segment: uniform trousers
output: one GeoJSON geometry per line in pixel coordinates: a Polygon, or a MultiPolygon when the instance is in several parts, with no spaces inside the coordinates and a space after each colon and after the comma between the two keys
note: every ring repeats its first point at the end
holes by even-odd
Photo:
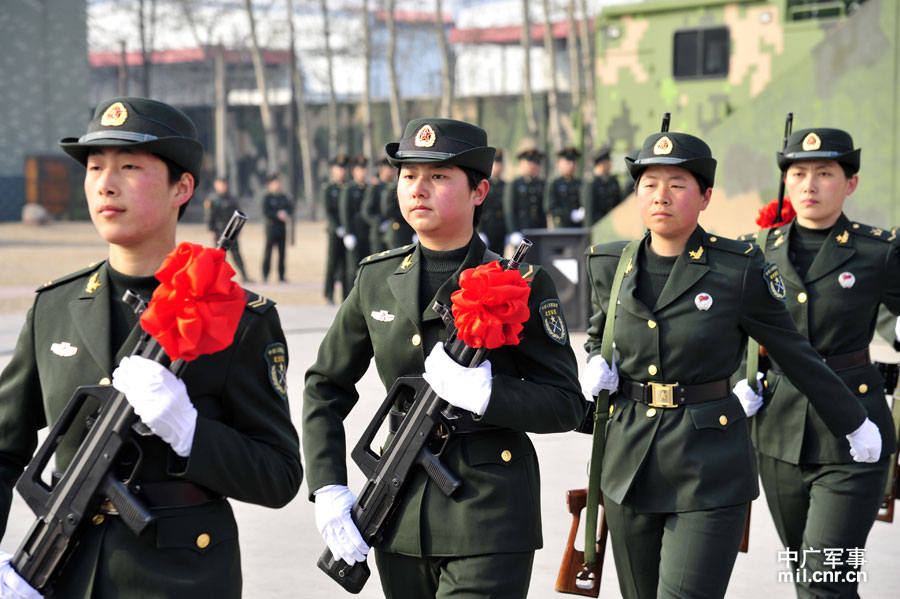
{"type": "Polygon", "coordinates": [[[277,265],[279,278],[280,282],[285,280],[285,264],[286,234],[284,229],[271,231],[272,230],[266,230],[266,238],[262,268],[262,277],[264,282],[268,277],[271,264],[271,256],[273,248],[277,247],[278,253],[278,261],[277,265]]]}
{"type": "Polygon", "coordinates": [[[336,281],[340,281],[342,286],[342,297],[346,297],[350,290],[344,287],[345,253],[345,248],[343,244],[342,238],[333,232],[327,232],[327,257],[325,278],[324,295],[327,301],[334,301],[334,289],[336,281]]]}
{"type": "MultiPolygon", "coordinates": [[[[873,463],[822,464],[792,464],[769,456],[758,454],[759,471],[769,508],[781,541],[789,550],[798,552],[798,560],[805,560],[806,573],[796,577],[795,586],[799,598],[857,598],[856,575],[842,575],[855,569],[848,562],[848,549],[864,548],[868,534],[875,520],[886,485],[889,468],[888,459],[873,463]],[[832,570],[842,574],[832,575],[832,570]]],[[[795,573],[800,564],[795,563],[791,567],[795,573]]]]}
{"type": "Polygon", "coordinates": [[[624,504],[617,504],[604,495],[604,507],[621,594],[625,599],[684,598],[699,599],[724,597],[743,535],[748,508],[748,504],[685,512],[651,513],[638,513],[627,496],[624,504]]]}
{"type": "Polygon", "coordinates": [[[524,599],[528,593],[534,556],[534,551],[455,557],[416,557],[384,552],[376,549],[374,553],[383,591],[387,599],[442,599],[455,598],[478,599],[524,599]]]}

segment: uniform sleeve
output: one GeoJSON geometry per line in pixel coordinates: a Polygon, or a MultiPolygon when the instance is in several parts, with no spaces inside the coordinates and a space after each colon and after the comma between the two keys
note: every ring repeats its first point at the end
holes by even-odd
{"type": "Polygon", "coordinates": [[[867,417],[866,410],[857,398],[831,369],[827,367],[805,337],[797,330],[785,304],[771,294],[764,276],[762,255],[758,250],[748,262],[744,274],[740,323],[745,332],[767,348],[790,380],[806,397],[834,435],[841,437],[857,429],[867,417]]]}
{"type": "Polygon", "coordinates": [[[594,221],[593,218],[594,209],[593,194],[593,180],[583,180],[580,191],[580,199],[581,205],[584,209],[585,213],[584,219],[582,225],[585,227],[590,228],[594,221]]]}
{"type": "MultiPolygon", "coordinates": [[[[881,279],[885,286],[881,300],[882,306],[894,316],[900,316],[900,248],[892,243],[885,255],[884,272],[881,279]]],[[[896,338],[895,328],[896,318],[883,318],[887,323],[882,323],[882,316],[880,312],[878,326],[880,333],[893,347],[896,351],[900,351],[900,342],[896,338]]]]}
{"type": "Polygon", "coordinates": [[[350,204],[349,197],[350,185],[345,185],[340,192],[337,203],[337,214],[338,218],[337,223],[346,228],[347,232],[350,232],[352,228],[352,222],[354,215],[350,213],[350,204]]]}
{"type": "Polygon", "coordinates": [[[379,200],[376,187],[373,185],[368,185],[365,190],[361,206],[361,211],[363,219],[371,226],[378,226],[380,223],[380,215],[378,209],[379,200]]]}
{"type": "Polygon", "coordinates": [[[616,257],[588,256],[586,269],[591,292],[591,315],[587,332],[587,339],[584,348],[588,355],[588,360],[595,355],[599,355],[601,351],[601,345],[609,299],[610,289],[618,262],[616,257]]]}
{"type": "MultiPolygon", "coordinates": [[[[507,353],[502,362],[498,355],[493,376],[491,398],[480,421],[521,431],[541,433],[571,431],[577,426],[583,415],[583,400],[578,383],[576,359],[567,338],[564,344],[555,341],[545,332],[540,310],[542,302],[559,298],[549,273],[539,269],[534,279],[529,299],[530,317],[525,325],[521,344],[500,350],[507,353]],[[516,371],[510,372],[500,365],[513,364],[516,371]]],[[[495,360],[490,353],[488,357],[494,367],[495,360]]]]}

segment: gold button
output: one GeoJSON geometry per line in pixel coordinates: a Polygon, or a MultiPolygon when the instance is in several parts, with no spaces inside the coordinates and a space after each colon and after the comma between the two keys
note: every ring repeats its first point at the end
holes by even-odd
{"type": "Polygon", "coordinates": [[[419,346],[421,343],[421,336],[418,334],[414,334],[411,339],[411,342],[413,346],[419,346]]]}
{"type": "Polygon", "coordinates": [[[858,386],[859,393],[864,394],[868,391],[868,387],[867,384],[863,383],[858,386]]]}
{"type": "Polygon", "coordinates": [[[800,303],[805,303],[807,300],[807,294],[803,292],[802,292],[798,294],[797,299],[800,303]]]}
{"type": "Polygon", "coordinates": [[[657,324],[654,320],[648,320],[647,322],[647,326],[651,329],[652,329],[656,328],[657,324]]]}
{"type": "Polygon", "coordinates": [[[614,411],[614,404],[610,404],[609,409],[609,414],[612,415],[614,411]]]}
{"type": "Polygon", "coordinates": [[[713,236],[712,235],[709,239],[709,241],[714,243],[715,242],[717,241],[717,237],[713,236]]]}
{"type": "Polygon", "coordinates": [[[103,514],[95,514],[92,519],[92,523],[95,525],[99,525],[103,523],[104,519],[105,519],[103,514]]]}
{"type": "Polygon", "coordinates": [[[207,533],[203,533],[198,536],[196,540],[196,544],[198,548],[203,549],[209,545],[210,541],[210,537],[207,533]]]}
{"type": "Polygon", "coordinates": [[[768,386],[768,382],[767,380],[763,380],[763,384],[764,388],[767,388],[768,386]]]}
{"type": "Polygon", "coordinates": [[[728,421],[727,417],[724,415],[720,415],[719,420],[720,425],[724,426],[727,425],[728,421]]]}
{"type": "Polygon", "coordinates": [[[100,385],[109,385],[111,384],[111,380],[107,377],[103,377],[99,382],[100,385]]]}
{"type": "Polygon", "coordinates": [[[657,367],[656,366],[651,364],[648,368],[648,373],[651,375],[656,375],[658,371],[657,367]]]}
{"type": "Polygon", "coordinates": [[[857,223],[855,223],[851,226],[855,229],[857,229],[861,226],[857,223]]]}
{"type": "Polygon", "coordinates": [[[647,417],[651,417],[655,416],[656,413],[656,409],[651,407],[647,410],[646,415],[647,417]]]}
{"type": "Polygon", "coordinates": [[[508,462],[511,460],[512,456],[510,451],[508,450],[504,450],[501,454],[501,458],[503,462],[508,462]]]}

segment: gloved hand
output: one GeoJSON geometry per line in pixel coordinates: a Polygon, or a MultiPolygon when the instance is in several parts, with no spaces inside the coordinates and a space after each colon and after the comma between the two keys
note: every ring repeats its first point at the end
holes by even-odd
{"type": "Polygon", "coordinates": [[[490,399],[492,384],[492,371],[490,361],[486,360],[476,367],[468,368],[456,363],[446,352],[442,342],[437,342],[425,361],[425,371],[423,377],[438,395],[453,406],[470,411],[478,415],[483,415],[490,399]]]}
{"type": "Polygon", "coordinates": [[[341,226],[337,226],[335,230],[335,234],[339,237],[343,238],[346,234],[346,230],[345,227],[341,226]]]}
{"type": "Polygon", "coordinates": [[[571,211],[570,216],[571,220],[575,223],[581,223],[584,219],[585,214],[585,210],[582,206],[578,208],[571,211]]]}
{"type": "Polygon", "coordinates": [[[523,233],[516,231],[509,234],[508,239],[508,244],[518,248],[523,239],[523,233]]]}
{"type": "Polygon", "coordinates": [[[15,570],[10,563],[13,555],[0,551],[0,599],[43,599],[43,595],[29,585],[15,570]]]}
{"type": "Polygon", "coordinates": [[[763,391],[761,380],[764,373],[757,372],[756,390],[751,389],[746,379],[743,379],[737,383],[733,389],[733,393],[737,396],[748,418],[754,416],[763,405],[763,399],[762,395],[763,391]]]}
{"type": "Polygon", "coordinates": [[[125,356],[113,373],[112,385],[119,391],[125,393],[126,398],[142,421],[158,436],[168,443],[179,456],[186,457],[190,455],[197,419],[197,411],[189,398],[184,383],[160,363],[138,356],[125,356]]]}
{"type": "Polygon", "coordinates": [[[345,485],[328,485],[315,491],[315,514],[316,524],[319,531],[333,555],[350,565],[359,562],[365,561],[369,548],[352,520],[350,512],[357,497],[345,485]]]}
{"type": "Polygon", "coordinates": [[[351,234],[346,234],[343,238],[343,243],[346,249],[351,250],[355,249],[357,245],[357,239],[355,235],[351,234]]]}
{"type": "Polygon", "coordinates": [[[867,417],[860,427],[846,436],[850,444],[850,453],[855,462],[862,462],[873,463],[879,460],[882,447],[882,441],[880,432],[877,426],[867,417]]]}
{"type": "Polygon", "coordinates": [[[581,376],[581,386],[584,393],[590,396],[597,396],[601,390],[607,390],[611,393],[617,391],[619,382],[617,370],[614,359],[611,368],[600,354],[591,357],[586,367],[581,376]]]}

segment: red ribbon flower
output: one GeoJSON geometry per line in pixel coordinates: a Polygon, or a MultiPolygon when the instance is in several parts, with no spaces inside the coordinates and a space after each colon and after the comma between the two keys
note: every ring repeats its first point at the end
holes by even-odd
{"type": "Polygon", "coordinates": [[[758,215],[755,222],[761,229],[774,227],[786,224],[790,222],[796,217],[796,213],[789,199],[790,198],[784,197],[780,220],[776,218],[778,199],[773,200],[759,210],[758,215]]]}
{"type": "Polygon", "coordinates": [[[169,254],[155,275],[160,282],[140,320],[143,329],[158,341],[170,359],[190,361],[201,355],[217,352],[231,344],[246,302],[243,289],[231,279],[236,272],[225,260],[224,250],[205,247],[183,241],[169,254]]]}
{"type": "Polygon", "coordinates": [[[530,287],[517,270],[503,270],[499,262],[495,261],[462,271],[459,279],[460,289],[452,294],[452,309],[458,337],[469,347],[493,349],[505,345],[518,345],[521,331],[530,314],[527,302],[530,292],[530,287]]]}

